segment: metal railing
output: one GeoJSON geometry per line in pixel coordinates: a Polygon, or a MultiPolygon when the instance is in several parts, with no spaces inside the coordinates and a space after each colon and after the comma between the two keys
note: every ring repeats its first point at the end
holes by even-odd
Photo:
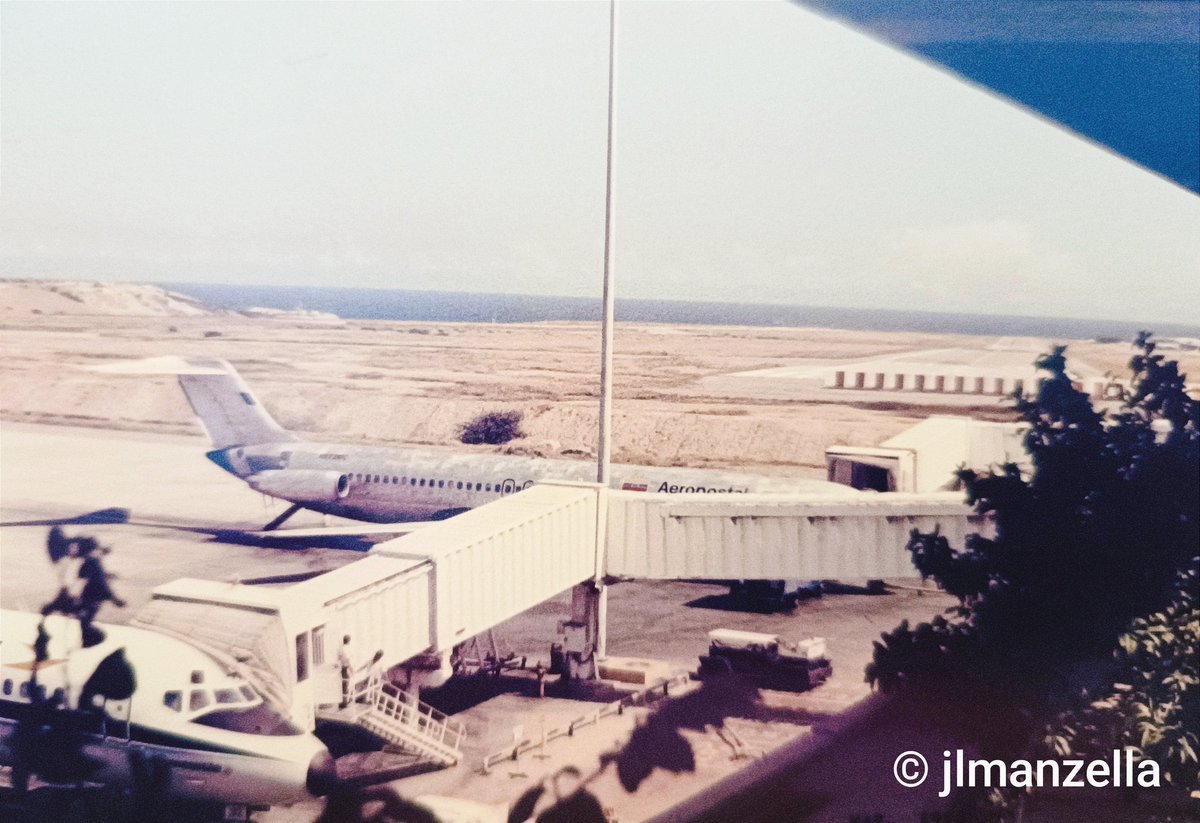
{"type": "Polygon", "coordinates": [[[453,751],[456,760],[459,747],[465,734],[465,728],[461,723],[379,677],[372,676],[360,683],[351,695],[355,721],[361,724],[365,720],[381,718],[391,721],[379,724],[409,742],[425,743],[448,754],[453,751]],[[403,727],[403,731],[395,727],[403,727]]]}

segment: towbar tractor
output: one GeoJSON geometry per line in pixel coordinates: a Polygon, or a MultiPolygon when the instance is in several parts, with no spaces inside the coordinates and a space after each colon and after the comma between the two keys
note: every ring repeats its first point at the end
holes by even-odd
{"type": "Polygon", "coordinates": [[[703,680],[735,674],[745,677],[761,687],[779,690],[802,691],[820,686],[831,674],[832,668],[827,656],[827,644],[824,638],[815,637],[797,641],[789,641],[776,635],[725,629],[719,629],[708,632],[709,644],[708,655],[701,655],[697,678],[703,680]]]}

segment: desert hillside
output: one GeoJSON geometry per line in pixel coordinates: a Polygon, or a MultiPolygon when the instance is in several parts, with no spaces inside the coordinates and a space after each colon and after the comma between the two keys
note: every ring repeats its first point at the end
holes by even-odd
{"type": "Polygon", "coordinates": [[[188,296],[168,291],[158,286],[140,284],[67,281],[0,280],[0,311],[4,312],[3,319],[29,314],[40,315],[90,315],[139,316],[183,316],[190,317],[210,315],[219,313],[188,296]]]}

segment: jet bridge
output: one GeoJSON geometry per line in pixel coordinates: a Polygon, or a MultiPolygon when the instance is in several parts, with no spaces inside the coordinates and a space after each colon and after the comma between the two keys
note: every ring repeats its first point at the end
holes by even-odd
{"type": "Polygon", "coordinates": [[[957,496],[848,493],[847,497],[720,494],[674,495],[611,490],[592,484],[541,484],[379,545],[361,560],[302,582],[285,585],[249,585],[181,578],[158,588],[133,623],[188,640],[245,676],[303,727],[312,728],[318,718],[353,721],[440,764],[454,764],[462,729],[416,699],[418,687],[438,685],[451,674],[450,655],[456,646],[566,590],[573,589],[573,625],[581,628],[581,656],[603,646],[605,579],[867,579],[917,576],[904,548],[911,530],[940,528],[952,541],[989,527],[957,496]],[[338,661],[345,636],[353,670],[348,707],[338,661]]]}
{"type": "Polygon", "coordinates": [[[624,579],[729,579],[861,580],[917,577],[906,547],[912,529],[928,533],[939,527],[952,544],[960,544],[967,533],[990,531],[990,519],[974,513],[959,493],[909,494],[855,494],[849,497],[761,495],[663,495],[613,491],[607,495],[607,536],[603,555],[605,576],[624,579]]]}

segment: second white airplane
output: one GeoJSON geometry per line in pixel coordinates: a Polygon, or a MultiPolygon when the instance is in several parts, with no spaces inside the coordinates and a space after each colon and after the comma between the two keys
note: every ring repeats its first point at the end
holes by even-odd
{"type": "MultiPolygon", "coordinates": [[[[585,462],[487,454],[446,454],[438,452],[306,442],[280,426],[255,398],[244,380],[227,361],[214,359],[157,358],[94,368],[105,372],[174,374],[212,442],[206,457],[259,492],[289,502],[291,506],[263,528],[272,531],[300,509],[376,523],[395,523],[444,519],[545,480],[594,481],[595,466],[585,462]]],[[[760,492],[855,495],[851,488],[823,481],[772,478],[707,470],[613,465],[611,482],[615,488],[646,492],[690,494],[760,492]]]]}

